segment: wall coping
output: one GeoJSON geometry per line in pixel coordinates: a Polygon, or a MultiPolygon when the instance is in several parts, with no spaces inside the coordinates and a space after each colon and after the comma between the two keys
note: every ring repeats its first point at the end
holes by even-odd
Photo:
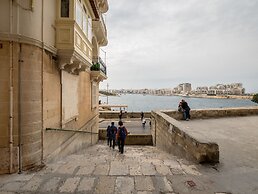
{"type": "MultiPolygon", "coordinates": [[[[258,115],[258,106],[254,106],[250,107],[243,107],[223,108],[218,108],[198,109],[193,109],[190,111],[191,117],[191,119],[204,119],[215,118],[228,117],[247,116],[254,115],[258,115]]],[[[162,112],[173,118],[177,120],[181,120],[182,118],[182,113],[181,113],[176,110],[161,110],[161,112],[162,112]]]]}
{"type": "MultiPolygon", "coordinates": [[[[171,134],[171,140],[173,144],[171,148],[165,148],[169,150],[174,150],[176,147],[177,153],[180,152],[180,155],[183,155],[199,163],[215,163],[219,162],[219,147],[217,143],[198,139],[193,137],[187,133],[185,132],[185,128],[180,122],[166,114],[160,111],[152,111],[152,119],[155,119],[155,123],[154,130],[156,130],[157,125],[156,127],[157,122],[163,122],[170,126],[166,129],[163,128],[162,130],[167,130],[168,133],[171,134]],[[163,121],[158,121],[162,119],[163,121]]],[[[156,138],[154,135],[154,144],[160,148],[160,144],[161,142],[156,143],[156,138]]],[[[168,146],[170,142],[165,146],[168,146]]],[[[161,148],[162,150],[162,145],[161,148]]]]}

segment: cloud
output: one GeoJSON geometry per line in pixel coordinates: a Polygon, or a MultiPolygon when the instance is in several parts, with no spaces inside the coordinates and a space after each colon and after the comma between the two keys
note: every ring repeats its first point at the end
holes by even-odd
{"type": "Polygon", "coordinates": [[[133,0],[109,0],[110,9],[107,15],[107,24],[109,44],[105,49],[107,51],[108,71],[108,79],[103,85],[108,82],[111,88],[134,88],[173,87],[182,82],[190,82],[194,85],[197,84],[208,85],[208,83],[238,82],[242,82],[248,91],[258,91],[258,85],[255,86],[254,82],[258,83],[258,43],[258,1],[254,0],[237,1],[233,0],[161,0],[157,1],[151,0],[143,0],[139,1],[133,0]]]}

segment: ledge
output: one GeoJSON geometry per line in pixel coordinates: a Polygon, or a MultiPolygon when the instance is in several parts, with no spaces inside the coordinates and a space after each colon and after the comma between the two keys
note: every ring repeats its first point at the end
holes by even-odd
{"type": "Polygon", "coordinates": [[[171,117],[166,114],[159,111],[155,111],[157,112],[152,112],[152,131],[154,146],[155,144],[158,148],[173,154],[181,156],[194,161],[198,163],[219,163],[219,147],[217,143],[211,142],[200,141],[200,140],[194,138],[185,132],[184,127],[177,121],[171,117]]]}
{"type": "MultiPolygon", "coordinates": [[[[206,119],[213,118],[230,117],[245,116],[254,115],[258,115],[258,106],[253,106],[255,107],[244,107],[226,108],[206,109],[195,109],[190,111],[191,117],[191,119],[206,119]]],[[[162,112],[173,118],[177,120],[181,120],[182,118],[182,113],[179,112],[175,110],[163,110],[165,111],[160,111],[162,112]]]]}

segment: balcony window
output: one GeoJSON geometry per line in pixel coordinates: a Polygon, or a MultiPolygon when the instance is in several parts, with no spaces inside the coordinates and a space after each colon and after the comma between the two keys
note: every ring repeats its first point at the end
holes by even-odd
{"type": "Polygon", "coordinates": [[[92,20],[89,16],[88,19],[88,35],[87,33],[88,37],[88,39],[91,43],[92,39],[92,20]]]}
{"type": "Polygon", "coordinates": [[[69,0],[61,0],[61,17],[69,17],[69,0]]]}
{"type": "Polygon", "coordinates": [[[88,21],[87,17],[88,19],[87,12],[85,6],[83,6],[83,31],[87,37],[88,33],[87,32],[87,26],[88,21]]]}
{"type": "Polygon", "coordinates": [[[82,28],[82,8],[81,4],[79,0],[77,0],[76,3],[76,21],[78,25],[82,28]]]}
{"type": "Polygon", "coordinates": [[[83,32],[90,42],[92,41],[92,20],[88,14],[85,5],[82,4],[80,0],[76,0],[76,22],[80,27],[83,32]]]}

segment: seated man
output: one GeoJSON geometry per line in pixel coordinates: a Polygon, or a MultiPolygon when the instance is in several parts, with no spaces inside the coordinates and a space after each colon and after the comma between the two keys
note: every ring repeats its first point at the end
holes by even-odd
{"type": "Polygon", "coordinates": [[[178,111],[183,113],[183,119],[188,121],[190,118],[190,107],[189,107],[187,102],[186,102],[183,98],[179,104],[178,109],[178,111]]]}

